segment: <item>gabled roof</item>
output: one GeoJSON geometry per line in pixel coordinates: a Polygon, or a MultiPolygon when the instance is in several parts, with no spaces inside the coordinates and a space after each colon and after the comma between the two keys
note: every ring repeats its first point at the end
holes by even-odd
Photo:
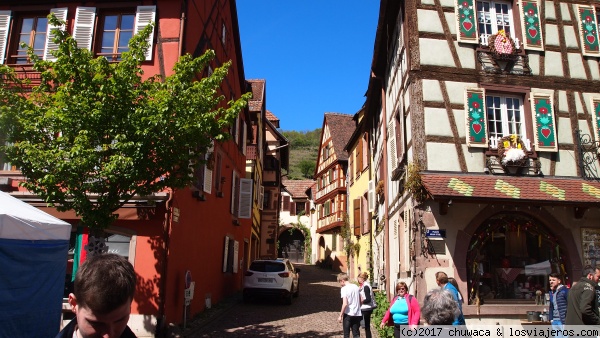
{"type": "Polygon", "coordinates": [[[248,105],[250,111],[261,111],[262,109],[265,97],[265,93],[266,81],[263,79],[251,79],[246,81],[251,85],[252,93],[252,98],[249,100],[248,105]]]}
{"type": "Polygon", "coordinates": [[[570,178],[564,177],[529,177],[507,176],[480,174],[470,174],[425,172],[420,174],[423,185],[435,200],[453,199],[458,200],[474,200],[503,201],[534,202],[539,205],[557,204],[596,205],[600,202],[600,182],[590,181],[575,177],[570,178]]]}
{"type": "Polygon", "coordinates": [[[285,190],[289,192],[292,198],[308,198],[306,192],[311,186],[315,184],[315,180],[291,180],[286,179],[282,180],[283,187],[284,185],[285,190]]]}
{"type": "Polygon", "coordinates": [[[266,114],[266,118],[271,124],[277,128],[280,128],[280,121],[271,111],[267,110],[266,114]]]}
{"type": "Polygon", "coordinates": [[[344,161],[348,159],[348,153],[344,149],[355,129],[356,125],[353,119],[353,115],[337,113],[324,113],[325,123],[329,129],[337,159],[344,161]]]}

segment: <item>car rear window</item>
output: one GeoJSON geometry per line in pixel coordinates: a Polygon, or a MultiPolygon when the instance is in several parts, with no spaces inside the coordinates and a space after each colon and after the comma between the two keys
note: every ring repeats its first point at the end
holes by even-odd
{"type": "Polygon", "coordinates": [[[285,271],[285,265],[281,262],[274,262],[263,261],[259,262],[253,262],[250,267],[250,270],[261,272],[278,272],[285,271]]]}

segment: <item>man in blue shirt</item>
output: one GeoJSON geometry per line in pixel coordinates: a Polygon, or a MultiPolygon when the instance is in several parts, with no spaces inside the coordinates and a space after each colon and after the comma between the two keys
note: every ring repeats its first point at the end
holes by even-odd
{"type": "Polygon", "coordinates": [[[557,273],[551,273],[549,276],[550,292],[549,300],[550,304],[549,307],[549,319],[553,329],[563,330],[566,318],[568,300],[568,288],[562,284],[561,276],[557,273]]]}
{"type": "Polygon", "coordinates": [[[453,285],[449,283],[447,274],[441,271],[440,271],[435,274],[437,284],[443,289],[449,290],[457,304],[460,314],[456,317],[452,325],[466,325],[466,324],[462,310],[462,306],[458,291],[453,285]]]}

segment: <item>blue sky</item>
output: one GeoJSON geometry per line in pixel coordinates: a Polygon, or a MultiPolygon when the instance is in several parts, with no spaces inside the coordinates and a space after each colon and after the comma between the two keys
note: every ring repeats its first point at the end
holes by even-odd
{"type": "Polygon", "coordinates": [[[280,0],[237,0],[237,6],[245,74],[246,79],[265,79],[267,108],[280,119],[280,128],[286,130],[307,131],[322,127],[324,112],[354,114],[363,106],[369,78],[379,9],[379,0],[302,0],[298,1],[280,0]]]}

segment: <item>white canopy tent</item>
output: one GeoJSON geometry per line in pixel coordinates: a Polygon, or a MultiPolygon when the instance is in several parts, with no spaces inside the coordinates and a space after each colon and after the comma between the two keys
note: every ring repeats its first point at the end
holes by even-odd
{"type": "Polygon", "coordinates": [[[53,337],[59,332],[66,267],[71,229],[71,225],[5,193],[0,191],[0,265],[2,269],[0,276],[0,310],[0,337],[53,337]]]}

